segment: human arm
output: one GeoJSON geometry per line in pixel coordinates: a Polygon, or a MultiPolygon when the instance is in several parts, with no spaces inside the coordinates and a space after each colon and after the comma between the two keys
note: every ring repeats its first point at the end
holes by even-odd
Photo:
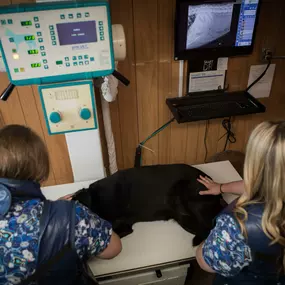
{"type": "Polygon", "coordinates": [[[121,240],[120,239],[118,235],[114,232],[113,232],[111,237],[110,242],[106,249],[96,257],[103,259],[111,259],[117,256],[121,252],[122,248],[121,240]]]}
{"type": "Polygon", "coordinates": [[[208,238],[197,248],[196,255],[197,261],[201,268],[207,272],[216,273],[226,277],[231,277],[236,275],[252,261],[250,249],[246,242],[237,222],[232,216],[224,214],[217,218],[217,222],[215,228],[211,232],[208,238]]]}
{"type": "Polygon", "coordinates": [[[222,193],[229,193],[234,194],[241,195],[244,193],[245,189],[244,182],[243,180],[229,183],[221,184],[215,182],[209,178],[207,177],[200,176],[198,180],[198,182],[199,182],[205,186],[208,190],[204,191],[202,191],[198,194],[203,195],[220,195],[222,190],[222,193]]]}
{"type": "Polygon", "coordinates": [[[112,231],[112,227],[110,223],[101,218],[97,214],[93,213],[86,207],[77,202],[76,205],[76,211],[75,234],[75,245],[77,253],[80,258],[87,257],[96,256],[103,259],[109,259],[113,258],[118,255],[121,251],[122,247],[120,239],[117,234],[112,231]]]}

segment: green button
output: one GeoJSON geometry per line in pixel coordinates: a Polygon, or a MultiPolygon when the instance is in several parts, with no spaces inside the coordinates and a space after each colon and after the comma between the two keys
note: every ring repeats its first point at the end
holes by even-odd
{"type": "Polygon", "coordinates": [[[85,14],[85,17],[89,17],[90,15],[89,11],[88,13],[87,11],[85,14]]]}
{"type": "Polygon", "coordinates": [[[83,64],[82,60],[81,62],[80,60],[79,65],[82,66],[83,64]]]}
{"type": "Polygon", "coordinates": [[[87,55],[85,55],[84,58],[87,59],[90,57],[87,55]]]}
{"type": "Polygon", "coordinates": [[[43,38],[39,38],[38,40],[41,44],[43,42],[43,38]]]}
{"type": "Polygon", "coordinates": [[[41,54],[42,56],[46,56],[46,52],[42,52],[41,54]]]}
{"type": "Polygon", "coordinates": [[[95,58],[94,57],[90,57],[90,61],[95,61],[95,58]]]}
{"type": "Polygon", "coordinates": [[[50,31],[50,35],[55,35],[55,32],[54,31],[50,31]]]}
{"type": "Polygon", "coordinates": [[[56,40],[56,37],[55,36],[51,36],[52,41],[53,40],[56,40]]]}
{"type": "Polygon", "coordinates": [[[81,18],[82,16],[82,14],[81,13],[77,13],[77,18],[81,18]]]}
{"type": "Polygon", "coordinates": [[[19,71],[18,67],[17,69],[16,67],[14,70],[15,73],[18,73],[19,71]]]}
{"type": "Polygon", "coordinates": [[[70,14],[68,15],[69,19],[73,19],[73,14],[70,14]]]}
{"type": "Polygon", "coordinates": [[[77,62],[73,62],[73,66],[77,66],[78,65],[77,62]]]}
{"type": "Polygon", "coordinates": [[[38,17],[34,17],[34,21],[37,22],[39,21],[39,18],[38,17]]]}
{"type": "Polygon", "coordinates": [[[62,65],[63,63],[63,61],[56,61],[56,65],[62,65]]]}
{"type": "Polygon", "coordinates": [[[78,59],[81,60],[84,58],[82,56],[78,56],[78,59]]]}
{"type": "Polygon", "coordinates": [[[69,61],[69,57],[65,57],[65,61],[69,61]]]}
{"type": "Polygon", "coordinates": [[[6,20],[1,20],[1,24],[4,25],[6,25],[6,20]]]}
{"type": "Polygon", "coordinates": [[[52,41],[52,45],[56,45],[57,44],[56,41],[52,41]]]}
{"type": "Polygon", "coordinates": [[[13,54],[14,53],[17,53],[17,50],[16,49],[12,49],[13,54]]]}
{"type": "Polygon", "coordinates": [[[65,15],[63,14],[61,15],[60,16],[61,19],[65,19],[65,15]]]}
{"type": "Polygon", "coordinates": [[[102,26],[103,26],[103,21],[99,21],[99,25],[102,26]]]}
{"type": "Polygon", "coordinates": [[[45,58],[43,61],[44,65],[45,64],[48,62],[45,58]]]}
{"type": "Polygon", "coordinates": [[[100,31],[104,31],[104,27],[102,26],[100,26],[99,29],[100,31]]]}
{"type": "Polygon", "coordinates": [[[10,43],[11,42],[14,42],[14,38],[9,38],[10,43]]]}
{"type": "Polygon", "coordinates": [[[105,39],[102,35],[100,38],[101,41],[104,41],[105,39]]]}
{"type": "Polygon", "coordinates": [[[70,67],[70,63],[68,61],[66,64],[67,67],[70,67]]]}
{"type": "Polygon", "coordinates": [[[75,56],[73,56],[73,60],[77,60],[77,57],[75,56]]]}
{"type": "Polygon", "coordinates": [[[42,33],[41,32],[37,32],[37,36],[42,36],[42,33]]]}
{"type": "Polygon", "coordinates": [[[44,69],[49,69],[48,65],[46,65],[45,64],[44,69]]]}
{"type": "Polygon", "coordinates": [[[49,28],[50,30],[54,30],[54,26],[52,25],[50,25],[49,28]]]}
{"type": "Polygon", "coordinates": [[[8,24],[13,24],[13,20],[12,19],[8,19],[8,24]]]}
{"type": "Polygon", "coordinates": [[[45,47],[44,46],[40,46],[40,50],[45,50],[45,47]]]}
{"type": "Polygon", "coordinates": [[[38,24],[35,24],[35,26],[36,28],[40,28],[40,24],[36,23],[38,24]]]}
{"type": "Polygon", "coordinates": [[[100,36],[104,36],[104,32],[100,32],[100,36]]]}

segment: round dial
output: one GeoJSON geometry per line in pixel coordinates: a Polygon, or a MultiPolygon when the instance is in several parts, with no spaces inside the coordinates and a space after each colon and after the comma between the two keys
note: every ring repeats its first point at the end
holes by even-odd
{"type": "Polygon", "coordinates": [[[52,112],[49,117],[50,121],[55,124],[60,122],[62,120],[61,115],[60,113],[55,111],[56,112],[52,112]]]}

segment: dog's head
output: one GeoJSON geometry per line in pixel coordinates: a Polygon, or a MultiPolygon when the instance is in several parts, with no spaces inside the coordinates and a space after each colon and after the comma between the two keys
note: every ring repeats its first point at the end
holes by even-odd
{"type": "Polygon", "coordinates": [[[73,196],[72,200],[77,201],[78,201],[85,206],[89,208],[91,208],[92,204],[92,198],[88,191],[88,189],[83,189],[76,192],[73,196]]]}

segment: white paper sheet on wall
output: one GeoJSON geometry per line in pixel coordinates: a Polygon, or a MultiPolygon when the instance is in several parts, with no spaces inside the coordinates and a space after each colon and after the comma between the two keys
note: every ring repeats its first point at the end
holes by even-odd
{"type": "MultiPolygon", "coordinates": [[[[271,90],[275,72],[276,65],[272,63],[267,72],[263,78],[249,90],[249,93],[256,98],[262,98],[269,97],[270,95],[271,90]]],[[[250,73],[248,82],[248,86],[254,82],[264,71],[265,70],[267,65],[252,65],[250,69],[250,73]]]]}
{"type": "Polygon", "coordinates": [[[225,70],[219,70],[217,71],[208,71],[200,72],[190,73],[189,82],[189,92],[198,92],[216,90],[220,90],[224,89],[225,76],[226,72],[225,70]]]}
{"type": "Polygon", "coordinates": [[[228,58],[226,57],[222,57],[224,58],[218,58],[217,65],[217,70],[228,70],[228,58]]]}

